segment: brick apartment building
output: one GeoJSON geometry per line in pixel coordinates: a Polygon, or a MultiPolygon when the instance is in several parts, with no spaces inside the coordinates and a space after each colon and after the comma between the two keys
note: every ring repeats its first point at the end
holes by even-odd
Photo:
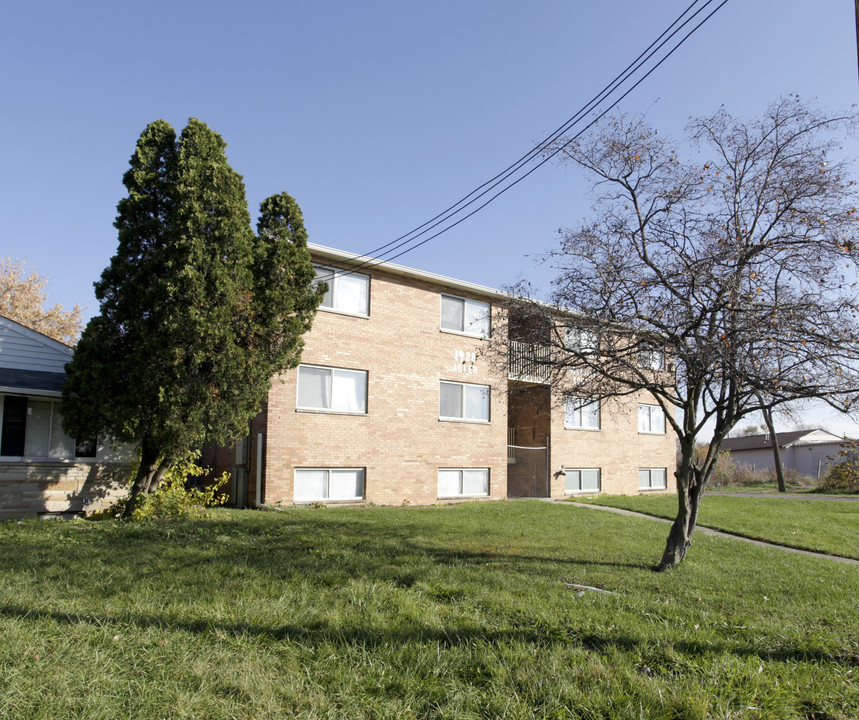
{"type": "Polygon", "coordinates": [[[598,493],[626,494],[674,490],[675,442],[656,403],[649,397],[590,403],[583,399],[554,397],[548,385],[522,372],[500,372],[487,351],[489,332],[503,332],[503,292],[390,263],[365,263],[348,253],[311,244],[310,249],[319,276],[327,280],[330,289],[306,338],[300,367],[273,379],[267,403],[250,424],[248,437],[232,448],[209,448],[202,461],[232,472],[231,501],[237,505],[350,502],[429,504],[463,498],[552,497],[598,493]]]}

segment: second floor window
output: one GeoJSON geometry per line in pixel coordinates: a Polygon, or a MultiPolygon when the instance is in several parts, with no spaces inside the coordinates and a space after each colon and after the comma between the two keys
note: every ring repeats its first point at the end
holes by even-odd
{"type": "Polygon", "coordinates": [[[367,413],[367,372],[335,368],[301,365],[298,370],[297,405],[299,409],[312,410],[325,410],[334,412],[367,413]]]}
{"type": "Polygon", "coordinates": [[[490,418],[490,397],[489,386],[452,382],[440,381],[439,417],[445,419],[467,420],[488,422],[490,418]]]}
{"type": "Polygon", "coordinates": [[[638,407],[638,427],[639,433],[666,434],[665,416],[661,406],[640,404],[638,407]]]}
{"type": "Polygon", "coordinates": [[[565,331],[564,344],[565,348],[571,351],[585,355],[589,355],[597,353],[599,349],[599,339],[597,334],[592,331],[574,327],[567,327],[565,331]]]}
{"type": "Polygon", "coordinates": [[[665,357],[664,353],[661,349],[651,345],[644,345],[638,352],[637,363],[639,368],[656,371],[661,371],[665,369],[665,357]]]}
{"type": "Polygon", "coordinates": [[[369,276],[330,267],[318,265],[314,265],[317,281],[327,283],[328,290],[319,308],[350,314],[365,316],[369,315],[369,276]]]}
{"type": "Polygon", "coordinates": [[[583,429],[600,430],[600,406],[599,401],[593,401],[587,398],[570,396],[565,399],[565,427],[569,429],[583,429]]]}
{"type": "Polygon", "coordinates": [[[490,307],[489,303],[446,295],[441,295],[441,329],[448,331],[484,338],[489,337],[490,327],[490,307]]]}

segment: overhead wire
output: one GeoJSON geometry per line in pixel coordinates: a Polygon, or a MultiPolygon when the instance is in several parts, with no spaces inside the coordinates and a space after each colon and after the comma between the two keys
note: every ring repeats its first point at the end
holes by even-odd
{"type": "MultiPolygon", "coordinates": [[[[729,1],[723,0],[681,38],[638,80],[575,134],[559,145],[559,141],[650,60],[693,20],[718,0],[706,0],[694,13],[688,15],[701,0],[694,1],[643,51],[579,110],[559,127],[516,161],[428,221],[384,245],[358,256],[365,259],[347,270],[337,271],[335,275],[345,275],[399,258],[447,232],[474,215],[551,160],[598,122],[632,92],[672,55],[702,26],[729,1]],[[511,181],[469,212],[454,220],[459,215],[511,178],[542,154],[543,159],[523,174],[511,181]],[[453,221],[438,231],[417,242],[418,238],[449,221],[453,221]]],[[[319,281],[329,280],[332,276],[320,276],[319,281]]]]}

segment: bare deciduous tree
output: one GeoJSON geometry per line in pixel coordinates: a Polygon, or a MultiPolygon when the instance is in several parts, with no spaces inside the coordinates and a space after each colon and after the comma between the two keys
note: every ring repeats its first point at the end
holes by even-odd
{"type": "Polygon", "coordinates": [[[673,567],[685,558],[697,520],[699,505],[723,439],[740,420],[797,399],[818,398],[842,410],[852,408],[859,392],[856,265],[856,194],[843,162],[830,156],[839,149],[838,134],[855,127],[855,117],[826,117],[793,97],[774,104],[762,119],[745,123],[723,111],[688,124],[689,149],[697,150],[691,162],[683,161],[674,145],[640,121],[620,117],[586,139],[564,146],[565,161],[581,166],[596,177],[595,220],[563,232],[560,247],[549,256],[558,272],[549,303],[518,308],[519,317],[565,314],[576,328],[572,335],[555,321],[550,364],[554,383],[565,392],[603,397],[649,392],[662,407],[678,440],[678,511],[657,569],[673,567]],[[598,353],[592,342],[580,343],[582,335],[599,337],[598,353]],[[695,445],[708,442],[708,452],[696,458],[695,445]]]}
{"type": "Polygon", "coordinates": [[[6,257],[0,259],[0,314],[68,345],[74,345],[80,335],[82,327],[81,307],[77,304],[70,310],[65,310],[61,304],[45,309],[44,304],[48,294],[44,291],[48,279],[32,270],[28,273],[23,261],[6,257]]]}

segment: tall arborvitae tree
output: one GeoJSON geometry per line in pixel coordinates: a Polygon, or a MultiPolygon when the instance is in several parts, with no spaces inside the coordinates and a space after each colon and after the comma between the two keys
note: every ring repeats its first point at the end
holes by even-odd
{"type": "Polygon", "coordinates": [[[290,196],[276,196],[263,203],[259,240],[253,236],[242,179],[227,163],[223,138],[192,117],[179,139],[164,120],[154,122],[144,130],[123,180],[129,195],[118,203],[119,248],[95,287],[101,313],[86,326],[68,373],[63,395],[65,429],[78,437],[104,433],[140,445],[141,461],[125,511],[130,516],[140,493],[153,490],[165,471],[188,451],[207,441],[231,442],[245,434],[248,420],[260,409],[273,375],[298,363],[302,333],[308,329],[325,288],[315,287],[300,210],[290,196]]]}

